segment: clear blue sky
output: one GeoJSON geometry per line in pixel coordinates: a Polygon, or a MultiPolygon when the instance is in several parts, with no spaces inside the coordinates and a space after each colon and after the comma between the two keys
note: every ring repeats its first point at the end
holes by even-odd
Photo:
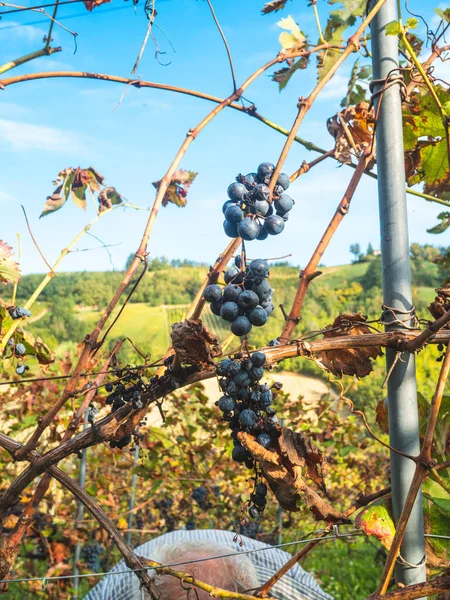
{"type": "MultiPolygon", "coordinates": [[[[194,126],[212,107],[208,102],[163,91],[129,88],[119,109],[112,111],[125,88],[121,85],[89,80],[54,79],[18,84],[0,92],[0,237],[16,247],[16,231],[23,236],[23,272],[42,272],[46,268],[28,237],[20,205],[25,205],[36,238],[50,262],[95,214],[89,202],[86,213],[69,203],[62,210],[39,221],[39,215],[58,171],[69,166],[93,166],[130,201],[141,206],[150,206],[156,193],[151,183],[162,177],[190,127],[194,126]]],[[[223,232],[221,207],[226,198],[226,189],[237,173],[253,171],[262,160],[275,162],[286,138],[246,116],[231,110],[224,111],[193,143],[180,166],[200,173],[190,190],[188,208],[167,207],[161,210],[148,250],[154,255],[213,262],[228,241],[223,232]]],[[[153,29],[168,66],[162,66],[154,59],[154,44],[149,43],[138,73],[141,78],[200,90],[224,97],[232,91],[225,51],[205,0],[157,0],[157,22],[176,48],[174,53],[161,30],[153,29]]],[[[147,24],[140,1],[135,12],[132,3],[116,0],[88,13],[82,4],[63,5],[58,12],[63,24],[78,33],[78,52],[74,54],[72,36],[56,26],[54,30],[54,45],[63,45],[63,52],[31,62],[4,75],[51,70],[80,70],[129,76],[141,44],[147,24]]],[[[249,256],[271,257],[292,254],[291,262],[304,265],[334,210],[353,171],[330,160],[320,165],[293,185],[290,192],[297,203],[282,235],[249,245],[249,256]]],[[[279,51],[277,20],[290,14],[315,39],[312,11],[303,0],[291,1],[283,12],[262,17],[262,0],[214,0],[215,8],[232,50],[238,83],[279,51]]],[[[358,241],[364,250],[369,242],[379,248],[376,183],[366,177],[356,194],[351,209],[325,255],[326,265],[340,264],[350,261],[349,244],[358,241]]],[[[288,129],[295,117],[297,96],[306,96],[314,85],[315,73],[312,68],[295,76],[282,94],[266,74],[260,77],[246,94],[262,114],[288,129]]],[[[0,21],[0,64],[39,48],[48,28],[47,19],[29,11],[6,16],[0,21]]],[[[110,249],[115,267],[121,269],[129,253],[136,250],[148,213],[121,209],[105,217],[91,231],[108,244],[119,244],[110,249]]],[[[345,90],[350,63],[323,92],[298,134],[328,149],[333,145],[326,128],[326,118],[336,113],[345,90]]],[[[411,242],[448,244],[448,236],[431,236],[425,230],[434,224],[440,207],[408,196],[411,242]]],[[[97,270],[112,269],[105,250],[69,254],[62,270],[97,270]]],[[[317,155],[295,144],[285,166],[288,174],[317,155]]],[[[76,248],[98,247],[98,242],[86,236],[76,248]]],[[[323,0],[317,5],[324,22],[329,6],[323,0]]],[[[423,3],[411,2],[412,9],[423,8],[423,3]]],[[[433,18],[430,5],[427,16],[433,18]]],[[[32,0],[22,0],[29,7],[32,0]]]]}

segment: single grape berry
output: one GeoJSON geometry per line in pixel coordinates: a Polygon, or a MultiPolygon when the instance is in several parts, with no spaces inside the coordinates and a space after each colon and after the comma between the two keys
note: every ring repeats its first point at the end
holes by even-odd
{"type": "Polygon", "coordinates": [[[26,351],[25,345],[21,343],[17,343],[15,347],[15,353],[22,356],[25,355],[26,351]]]}
{"type": "Polygon", "coordinates": [[[221,318],[227,321],[232,322],[238,317],[239,313],[239,309],[238,305],[234,302],[226,302],[221,306],[220,314],[221,318]]]}
{"type": "Polygon", "coordinates": [[[237,268],[240,269],[242,265],[242,259],[240,255],[239,255],[234,258],[234,263],[237,268]]]}
{"type": "Polygon", "coordinates": [[[241,208],[236,205],[232,205],[227,208],[227,209],[225,213],[225,217],[227,221],[234,223],[238,223],[242,220],[243,216],[243,212],[241,208]]]}
{"type": "Polygon", "coordinates": [[[257,436],[256,441],[262,446],[267,449],[272,445],[272,440],[270,436],[266,433],[261,433],[261,434],[257,436]]]}
{"type": "Polygon", "coordinates": [[[245,370],[241,370],[240,372],[233,377],[233,380],[238,387],[243,387],[243,388],[247,387],[251,384],[251,380],[249,376],[245,370]]]}
{"type": "Polygon", "coordinates": [[[263,241],[267,238],[269,234],[268,233],[264,228],[265,227],[261,227],[260,232],[257,237],[256,239],[259,241],[263,241]]]}
{"type": "Polygon", "coordinates": [[[231,200],[239,202],[243,200],[247,192],[246,187],[241,183],[234,182],[228,186],[227,193],[231,200]]]}
{"type": "Polygon", "coordinates": [[[251,212],[258,215],[263,216],[265,216],[269,210],[270,205],[269,204],[266,200],[261,200],[257,199],[251,208],[251,212]]]}
{"type": "Polygon", "coordinates": [[[238,445],[233,448],[232,454],[232,458],[235,462],[242,463],[247,459],[248,455],[248,453],[246,449],[241,445],[238,445]]]}
{"type": "Polygon", "coordinates": [[[285,225],[284,220],[278,215],[271,215],[265,219],[264,226],[265,229],[269,235],[277,235],[281,233],[284,229],[285,225]]]}
{"type": "Polygon", "coordinates": [[[248,370],[248,372],[249,376],[252,381],[257,381],[261,379],[264,375],[264,368],[262,367],[252,367],[252,368],[248,370]]]}
{"type": "Polygon", "coordinates": [[[215,284],[212,284],[207,286],[204,291],[203,294],[204,299],[209,302],[217,302],[221,300],[222,298],[222,289],[219,285],[215,284]]]}
{"type": "Polygon", "coordinates": [[[281,186],[284,190],[288,189],[290,185],[290,180],[289,176],[285,173],[280,173],[277,180],[277,185],[281,186]]]}
{"type": "Polygon", "coordinates": [[[15,370],[18,375],[22,375],[24,374],[26,370],[25,365],[18,365],[15,370]]]}
{"type": "Polygon", "coordinates": [[[240,372],[241,368],[241,365],[239,361],[231,361],[230,365],[229,365],[227,370],[227,374],[232,377],[233,376],[240,372]]]}
{"type": "Polygon", "coordinates": [[[240,270],[236,267],[230,267],[232,268],[226,270],[224,273],[224,277],[225,283],[229,284],[231,282],[235,283],[234,282],[234,281],[240,274],[240,270]]]}
{"type": "Polygon", "coordinates": [[[293,208],[294,204],[294,200],[290,196],[286,194],[282,194],[274,203],[276,211],[280,215],[287,213],[293,208]]]}
{"type": "Polygon", "coordinates": [[[105,390],[109,393],[113,391],[113,384],[111,383],[107,383],[105,386],[105,390]]]}
{"type": "Polygon", "coordinates": [[[260,306],[257,306],[250,311],[247,316],[251,324],[255,326],[260,327],[264,325],[267,321],[268,315],[265,309],[260,306]]]}
{"type": "Polygon", "coordinates": [[[258,519],[260,515],[260,512],[256,506],[250,506],[249,510],[248,511],[249,516],[253,519],[258,519]]]}
{"type": "Polygon", "coordinates": [[[280,346],[280,341],[277,339],[273,339],[267,344],[271,347],[280,346]]]}
{"type": "Polygon", "coordinates": [[[249,270],[252,276],[260,277],[265,278],[269,277],[269,265],[267,261],[263,259],[256,259],[251,262],[249,266],[249,270]]]}
{"type": "Polygon", "coordinates": [[[239,418],[239,420],[240,424],[244,427],[249,428],[253,427],[256,423],[257,421],[257,417],[256,413],[252,410],[250,409],[245,409],[240,413],[239,418]]]}
{"type": "Polygon", "coordinates": [[[237,224],[231,222],[227,220],[226,219],[223,223],[223,228],[226,235],[231,238],[237,238],[238,236],[237,224]]]}
{"type": "Polygon", "coordinates": [[[263,483],[261,482],[257,484],[255,490],[255,495],[262,497],[265,497],[267,494],[267,486],[263,483]]]}
{"type": "Polygon", "coordinates": [[[274,304],[271,302],[265,302],[263,308],[265,311],[268,317],[272,314],[275,308],[274,304]]]}
{"type": "Polygon", "coordinates": [[[273,164],[268,162],[263,162],[258,166],[257,171],[258,180],[264,183],[269,183],[270,181],[271,176],[275,168],[273,164]]]}
{"type": "Polygon", "coordinates": [[[265,354],[261,352],[255,352],[251,355],[250,359],[253,365],[257,367],[261,367],[265,365],[266,359],[265,354]]]}
{"type": "Polygon", "coordinates": [[[222,211],[224,215],[228,207],[232,206],[236,206],[238,204],[232,200],[228,200],[223,204],[222,209],[222,211]]]}
{"type": "Polygon", "coordinates": [[[223,396],[219,399],[218,404],[218,406],[221,411],[226,412],[230,412],[234,410],[235,406],[235,400],[232,398],[228,396],[223,396]]]}
{"type": "Polygon", "coordinates": [[[286,214],[280,215],[285,223],[286,222],[289,220],[289,213],[284,213],[286,214]]]}
{"type": "Polygon", "coordinates": [[[245,310],[249,310],[255,307],[259,304],[259,297],[254,291],[250,290],[244,290],[240,295],[238,299],[238,304],[241,308],[245,310]]]}
{"type": "Polygon", "coordinates": [[[220,316],[220,312],[223,302],[223,300],[222,299],[217,302],[214,302],[214,301],[210,303],[210,309],[213,314],[217,316],[220,316]]]}
{"type": "Polygon", "coordinates": [[[253,185],[257,183],[256,178],[257,180],[257,174],[253,172],[246,175],[245,176],[245,181],[244,185],[246,185],[247,189],[251,190],[252,189],[253,185]]]}
{"type": "Polygon", "coordinates": [[[246,217],[238,224],[237,229],[237,236],[229,236],[232,237],[240,237],[246,241],[251,241],[255,239],[259,235],[260,231],[260,226],[257,221],[246,217]]]}
{"type": "Polygon", "coordinates": [[[238,300],[240,293],[241,295],[242,290],[240,286],[233,284],[229,284],[224,288],[223,293],[223,300],[226,302],[230,301],[231,302],[235,302],[238,300]]]}
{"type": "Polygon", "coordinates": [[[227,375],[228,369],[229,367],[232,362],[232,360],[228,358],[225,359],[216,365],[216,371],[219,376],[223,376],[227,375]]]}
{"type": "Polygon", "coordinates": [[[260,183],[255,186],[252,191],[253,197],[256,200],[268,202],[270,198],[270,191],[268,187],[265,183],[260,183]]]}
{"type": "Polygon", "coordinates": [[[252,286],[252,290],[257,296],[259,300],[258,304],[267,300],[271,298],[273,293],[273,290],[270,285],[267,281],[263,281],[257,285],[252,286]]]}
{"type": "Polygon", "coordinates": [[[250,322],[247,317],[242,315],[237,317],[231,324],[231,330],[234,335],[239,336],[243,336],[248,334],[252,330],[252,326],[250,322]]]}

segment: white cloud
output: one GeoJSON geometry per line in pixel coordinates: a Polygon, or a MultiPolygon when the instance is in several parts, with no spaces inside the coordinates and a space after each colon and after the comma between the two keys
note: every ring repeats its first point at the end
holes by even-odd
{"type": "Polygon", "coordinates": [[[28,25],[23,25],[18,22],[0,22],[0,29],[7,31],[9,41],[41,42],[46,34],[44,30],[34,26],[28,25]]]}
{"type": "Polygon", "coordinates": [[[2,116],[14,117],[23,116],[30,113],[29,109],[21,105],[15,103],[5,102],[1,102],[2,116]]]}
{"type": "Polygon", "coordinates": [[[1,191],[0,189],[0,203],[5,202],[6,202],[10,203],[15,201],[15,197],[10,194],[4,191],[1,191]]]}
{"type": "Polygon", "coordinates": [[[12,120],[0,119],[0,139],[8,143],[13,150],[34,150],[55,151],[68,153],[81,152],[86,150],[86,144],[75,134],[69,131],[12,120]]]}
{"type": "Polygon", "coordinates": [[[327,100],[342,99],[347,92],[348,86],[348,77],[338,72],[325,87],[318,96],[318,100],[327,100]]]}

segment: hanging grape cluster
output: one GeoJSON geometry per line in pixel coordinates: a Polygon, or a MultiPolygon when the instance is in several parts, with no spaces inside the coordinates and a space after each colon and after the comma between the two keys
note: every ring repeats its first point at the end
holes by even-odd
{"type": "Polygon", "coordinates": [[[269,276],[269,266],[266,260],[260,259],[253,260],[246,269],[241,269],[241,257],[236,257],[235,266],[225,271],[224,278],[226,285],[223,289],[219,284],[213,284],[206,287],[203,294],[204,299],[210,303],[211,312],[230,323],[231,332],[237,336],[243,336],[248,334],[253,326],[262,327],[275,308],[272,301],[273,290],[266,280],[269,276]]]}
{"type": "Polygon", "coordinates": [[[91,571],[95,572],[99,571],[100,567],[100,557],[103,553],[103,548],[98,542],[94,541],[85,545],[82,550],[82,558],[86,564],[86,567],[91,571]]]}
{"type": "MultiPolygon", "coordinates": [[[[278,419],[272,406],[273,400],[273,394],[272,389],[281,389],[281,383],[276,383],[271,387],[260,382],[264,375],[265,355],[261,352],[255,352],[247,358],[240,360],[226,359],[217,364],[216,372],[219,377],[219,385],[224,394],[216,403],[223,414],[223,418],[228,421],[234,443],[232,457],[235,462],[242,463],[252,470],[255,466],[255,461],[249,452],[240,442],[238,438],[238,432],[248,432],[255,436],[256,441],[267,450],[275,444],[279,434],[277,427],[278,419]]],[[[256,483],[255,488],[251,496],[248,510],[250,517],[255,518],[263,511],[266,505],[267,487],[262,483],[256,483]]]]}
{"type": "MultiPolygon", "coordinates": [[[[130,370],[118,371],[117,373],[119,380],[105,385],[105,389],[109,394],[106,399],[106,404],[111,406],[111,412],[114,412],[123,406],[128,402],[131,402],[133,409],[140,409],[144,407],[144,402],[142,398],[142,394],[146,387],[142,379],[138,369],[128,369],[130,370]]],[[[132,434],[127,434],[118,441],[110,440],[110,447],[122,449],[132,441],[132,434]]]]}
{"type": "Polygon", "coordinates": [[[240,174],[236,177],[236,181],[229,185],[227,192],[229,200],[225,202],[222,209],[225,219],[223,226],[226,235],[232,238],[241,237],[244,241],[263,240],[270,235],[278,235],[283,231],[290,212],[294,205],[294,200],[284,192],[288,189],[290,182],[289,175],[281,173],[273,190],[272,203],[270,201],[270,191],[268,185],[275,168],[273,164],[265,162],[259,165],[256,173],[250,173],[244,176],[240,174]]]}

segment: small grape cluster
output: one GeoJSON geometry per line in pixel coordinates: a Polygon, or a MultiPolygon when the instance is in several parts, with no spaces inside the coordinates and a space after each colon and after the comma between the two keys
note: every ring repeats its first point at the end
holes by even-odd
{"type": "Polygon", "coordinates": [[[225,271],[224,278],[226,285],[223,289],[219,284],[213,284],[206,287],[203,294],[204,299],[210,303],[211,312],[230,323],[231,332],[237,336],[243,336],[248,334],[253,326],[262,327],[275,308],[272,301],[273,290],[266,280],[269,276],[269,265],[265,259],[254,259],[246,269],[240,270],[241,264],[241,258],[236,256],[235,266],[225,271]]]}
{"type": "MultiPolygon", "coordinates": [[[[243,360],[233,360],[228,358],[218,364],[215,371],[219,377],[219,385],[224,394],[216,403],[223,414],[223,418],[228,421],[234,443],[232,457],[235,462],[242,463],[252,470],[255,466],[255,461],[251,455],[238,439],[238,432],[248,432],[255,436],[257,442],[266,449],[272,448],[279,435],[277,428],[278,419],[272,406],[273,400],[272,388],[277,390],[281,389],[281,383],[276,383],[271,387],[265,384],[258,383],[264,375],[265,355],[261,352],[255,352],[243,360]]],[[[250,517],[255,518],[263,511],[266,505],[267,487],[262,483],[258,483],[251,496],[248,510],[250,517]]]]}
{"type": "Polygon", "coordinates": [[[266,162],[259,165],[256,173],[250,173],[244,176],[240,174],[236,177],[236,181],[229,185],[227,192],[229,200],[225,202],[222,209],[225,219],[223,226],[226,235],[232,238],[241,237],[244,241],[263,240],[270,235],[278,235],[284,230],[285,224],[289,217],[288,213],[293,207],[295,203],[291,197],[284,193],[290,185],[289,175],[280,172],[272,194],[273,203],[270,202],[270,191],[268,185],[275,168],[273,164],[266,162]]]}
{"type": "MultiPolygon", "coordinates": [[[[20,342],[16,343],[14,338],[9,338],[7,343],[8,347],[12,349],[13,356],[18,357],[19,361],[17,365],[15,370],[18,375],[24,375],[27,370],[29,370],[29,366],[24,364],[22,358],[26,353],[26,348],[24,344],[20,342]]],[[[22,330],[18,329],[18,333],[22,333],[22,330]]]]}
{"type": "MultiPolygon", "coordinates": [[[[144,401],[142,398],[142,394],[145,389],[145,385],[138,370],[131,370],[124,373],[121,371],[117,372],[119,380],[105,385],[105,389],[109,394],[106,399],[106,404],[111,406],[111,412],[114,412],[123,406],[128,402],[131,402],[133,409],[141,409],[144,405],[144,401]]],[[[110,440],[110,447],[122,449],[132,441],[132,434],[127,434],[118,441],[110,440]]]]}
{"type": "Polygon", "coordinates": [[[31,317],[31,312],[27,309],[23,307],[16,307],[9,309],[9,313],[12,319],[18,319],[24,317],[31,317]]]}
{"type": "Polygon", "coordinates": [[[92,571],[97,572],[100,567],[100,557],[103,552],[103,547],[96,541],[85,545],[82,550],[82,558],[86,564],[87,568],[92,571]]]}

